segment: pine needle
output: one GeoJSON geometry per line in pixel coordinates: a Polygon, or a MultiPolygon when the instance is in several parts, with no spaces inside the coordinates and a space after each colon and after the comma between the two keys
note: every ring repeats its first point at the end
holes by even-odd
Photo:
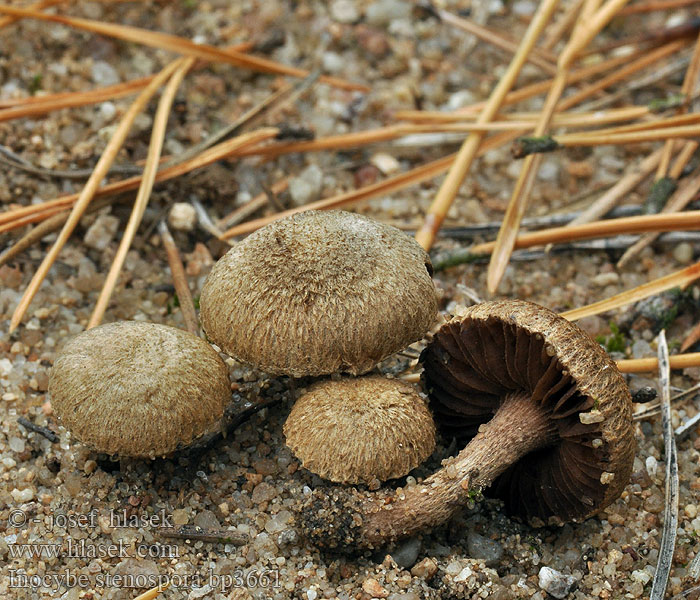
{"type": "Polygon", "coordinates": [[[691,330],[685,338],[682,343],[680,349],[681,352],[685,352],[694,345],[700,341],[700,322],[698,322],[691,330]]]}
{"type": "MultiPolygon", "coordinates": [[[[156,174],[156,182],[162,182],[179,176],[227,157],[238,156],[249,146],[253,146],[265,140],[275,137],[280,131],[276,128],[264,128],[250,133],[241,135],[216,145],[201,153],[197,156],[180,163],[161,168],[156,174]]],[[[15,222],[28,216],[43,213],[52,214],[73,205],[81,194],[71,194],[34,205],[19,208],[0,214],[0,232],[4,231],[3,223],[15,222]]],[[[111,195],[136,189],[140,184],[141,176],[135,176],[127,179],[111,183],[99,188],[95,192],[95,197],[111,195]]],[[[43,220],[41,216],[28,222],[43,220]]],[[[10,225],[9,229],[15,228],[10,225]]]]}
{"type": "Polygon", "coordinates": [[[175,96],[185,75],[194,64],[195,58],[178,59],[177,68],[168,83],[161,97],[154,119],[149,147],[145,165],[140,184],[130,217],[116,253],[113,259],[107,276],[87,326],[88,330],[100,324],[102,320],[125,260],[141,221],[149,200],[158,168],[169,115],[175,96]]]}
{"type": "MultiPolygon", "coordinates": [[[[476,157],[483,138],[483,133],[475,132],[470,134],[460,149],[427,214],[423,224],[416,234],[416,240],[427,250],[431,248],[439,229],[473,162],[476,157]]],[[[513,86],[525,62],[527,56],[535,45],[537,39],[548,22],[557,6],[558,0],[542,0],[522,40],[520,45],[507,70],[494,88],[476,123],[486,123],[492,120],[499,110],[507,94],[513,86]]]]}
{"type": "Polygon", "coordinates": [[[154,600],[161,592],[165,591],[169,588],[170,584],[168,581],[147,591],[135,598],[134,600],[154,600]]]}
{"type": "Polygon", "coordinates": [[[670,388],[670,371],[668,350],[664,329],[659,333],[658,341],[659,384],[661,389],[661,410],[664,441],[665,475],[665,499],[663,528],[657,564],[650,594],[650,600],[663,600],[667,586],[671,568],[677,532],[679,507],[679,487],[676,440],[671,421],[670,388]]]}
{"type": "Polygon", "coordinates": [[[186,330],[195,335],[199,335],[199,327],[198,320],[193,300],[179,251],[165,222],[161,221],[158,226],[158,230],[166,252],[173,282],[185,324],[186,330]]]}
{"type": "MultiPolygon", "coordinates": [[[[645,233],[651,231],[671,231],[700,229],[700,211],[688,211],[681,213],[676,213],[634,216],[593,222],[574,226],[565,226],[521,234],[515,240],[514,248],[519,249],[551,243],[568,242],[576,240],[597,238],[620,234],[645,233]]],[[[486,242],[472,247],[472,254],[488,254],[494,249],[494,242],[486,242]]]]}
{"type": "MultiPolygon", "coordinates": [[[[662,210],[662,214],[666,214],[683,210],[697,195],[700,190],[700,173],[693,178],[685,181],[684,181],[670,199],[666,206],[662,210]]],[[[617,263],[617,267],[621,268],[626,265],[645,248],[657,239],[659,233],[655,232],[644,235],[624,253],[617,263]]]]}
{"type": "MultiPolygon", "coordinates": [[[[274,221],[306,210],[324,210],[337,208],[391,193],[429,180],[442,174],[449,169],[455,158],[455,153],[411,170],[370,185],[288,210],[266,217],[247,222],[231,228],[224,233],[225,239],[249,233],[274,221]]],[[[501,134],[495,135],[485,140],[478,152],[478,156],[510,142],[516,134],[508,132],[501,134]]]]}
{"type": "Polygon", "coordinates": [[[680,270],[643,284],[634,288],[598,302],[562,313],[562,316],[572,321],[599,314],[609,311],[677,287],[684,288],[700,277],[700,262],[680,270]]]}
{"type": "MultiPolygon", "coordinates": [[[[642,358],[640,359],[630,359],[618,361],[617,365],[620,371],[624,373],[649,373],[658,370],[658,360],[655,358],[642,358]]],[[[696,367],[700,367],[700,352],[696,353],[690,353],[674,355],[670,356],[669,364],[671,369],[677,370],[696,367]]]]}
{"type": "MultiPolygon", "coordinates": [[[[534,131],[534,136],[541,136],[546,133],[558,103],[568,83],[570,66],[578,53],[600,32],[628,0],[609,0],[606,4],[593,12],[596,2],[588,2],[584,5],[569,42],[562,51],[557,64],[557,74],[547,96],[537,124],[534,131]]],[[[494,294],[502,278],[514,247],[521,221],[527,208],[534,181],[542,159],[541,155],[526,156],[521,169],[519,177],[516,183],[492,252],[487,274],[487,289],[494,294]]]]}
{"type": "MultiPolygon", "coordinates": [[[[232,64],[238,67],[260,72],[299,77],[306,77],[309,73],[305,70],[284,65],[268,59],[248,55],[231,49],[227,50],[204,44],[198,44],[187,39],[167,33],[157,32],[135,27],[79,18],[47,14],[36,10],[17,8],[6,5],[0,5],[0,13],[52,22],[122,40],[215,62],[232,64]]],[[[323,76],[320,80],[342,89],[367,92],[367,86],[352,83],[333,77],[323,76]]]]}
{"type": "Polygon", "coordinates": [[[132,104],[124,116],[102,154],[91,176],[80,193],[73,207],[70,215],[54,244],[48,252],[37,270],[14,312],[10,324],[10,333],[16,329],[52,265],[78,223],[88,205],[93,198],[98,186],[116,157],[133,124],[134,120],[147,104],[150,99],[169,77],[178,66],[179,61],[173,61],[160,72],[146,87],[132,104]]]}

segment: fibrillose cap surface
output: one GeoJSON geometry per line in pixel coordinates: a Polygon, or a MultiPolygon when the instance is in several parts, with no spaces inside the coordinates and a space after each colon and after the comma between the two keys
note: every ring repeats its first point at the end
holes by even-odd
{"type": "Polygon", "coordinates": [[[230,386],[227,367],[219,356],[207,342],[185,331],[158,324],[138,322],[118,322],[97,327],[81,333],[67,343],[56,360],[50,374],[49,391],[55,413],[76,438],[97,451],[113,455],[152,458],[169,454],[215,428],[230,399],[230,386]]]}
{"type": "Polygon", "coordinates": [[[313,385],[295,403],[284,427],[287,445],[307,469],[322,477],[338,483],[369,483],[376,479],[383,481],[403,476],[419,465],[433,452],[435,445],[435,425],[425,402],[412,386],[407,383],[378,376],[368,376],[357,378],[345,378],[338,381],[328,380],[313,385]]]}
{"type": "Polygon", "coordinates": [[[422,337],[436,321],[437,299],[428,255],[412,238],[395,228],[366,217],[341,211],[306,211],[272,223],[238,244],[215,264],[205,284],[200,300],[202,324],[209,338],[231,356],[270,373],[301,377],[343,372],[358,374],[367,372],[383,359],[422,337]]]}
{"type": "Polygon", "coordinates": [[[443,325],[423,355],[424,378],[438,423],[452,434],[472,438],[480,425],[490,420],[502,397],[513,392],[524,392],[547,413],[556,425],[559,440],[554,445],[530,453],[495,480],[490,492],[503,499],[512,512],[546,521],[552,517],[566,521],[586,518],[608,505],[618,497],[628,482],[632,469],[635,445],[631,417],[632,406],[630,393],[624,379],[607,353],[583,330],[544,307],[518,300],[478,303],[443,325]]]}

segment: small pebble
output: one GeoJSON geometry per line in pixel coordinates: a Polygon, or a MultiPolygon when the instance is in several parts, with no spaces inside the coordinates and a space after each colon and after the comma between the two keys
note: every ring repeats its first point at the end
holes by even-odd
{"type": "Polygon", "coordinates": [[[180,231],[192,231],[195,227],[197,223],[197,217],[195,208],[190,203],[175,203],[171,208],[168,215],[168,224],[172,229],[180,231]]]}
{"type": "Polygon", "coordinates": [[[380,585],[380,584],[376,579],[372,578],[368,578],[363,582],[362,587],[363,591],[367,593],[373,598],[386,598],[388,595],[388,591],[380,585]]]}
{"type": "Polygon", "coordinates": [[[421,561],[411,568],[411,573],[414,577],[418,577],[423,579],[427,581],[434,576],[438,569],[436,562],[431,558],[426,557],[421,561]]]}
{"type": "Polygon", "coordinates": [[[357,9],[356,4],[353,0],[336,0],[330,4],[330,14],[333,19],[341,23],[353,23],[359,20],[360,15],[357,9]]]}
{"type": "Polygon", "coordinates": [[[289,186],[289,192],[293,202],[297,206],[302,205],[317,199],[322,189],[323,173],[319,166],[315,164],[312,164],[307,167],[297,176],[290,179],[289,186]]]}
{"type": "Polygon", "coordinates": [[[693,259],[693,248],[690,243],[685,242],[681,242],[673,248],[673,256],[676,261],[681,264],[689,264],[693,259]]]}
{"type": "Polygon", "coordinates": [[[552,568],[544,566],[539,570],[539,584],[540,588],[555,598],[562,599],[566,598],[570,592],[576,580],[573,576],[564,574],[552,568]]]}
{"type": "Polygon", "coordinates": [[[100,215],[88,229],[85,234],[84,239],[84,243],[88,246],[97,250],[104,250],[112,240],[119,226],[119,219],[111,215],[100,215]]]}
{"type": "Polygon", "coordinates": [[[112,65],[104,61],[97,61],[93,63],[92,70],[92,78],[95,84],[102,86],[114,85],[120,82],[120,78],[117,72],[112,65]]]}
{"type": "Polygon", "coordinates": [[[410,569],[415,563],[421,548],[421,540],[417,537],[412,537],[402,543],[402,544],[390,553],[394,561],[401,567],[405,569],[410,569]]]}
{"type": "Polygon", "coordinates": [[[468,542],[467,546],[469,555],[474,558],[483,560],[487,566],[494,566],[499,563],[503,555],[503,548],[498,542],[474,532],[470,532],[468,536],[468,542]]]}

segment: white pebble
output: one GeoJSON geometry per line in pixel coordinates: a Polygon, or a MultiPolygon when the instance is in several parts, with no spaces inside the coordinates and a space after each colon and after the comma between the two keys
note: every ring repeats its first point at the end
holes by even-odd
{"type": "Polygon", "coordinates": [[[601,273],[593,277],[591,281],[595,286],[600,287],[605,287],[605,286],[618,283],[620,278],[618,274],[614,272],[609,272],[605,273],[601,273]]]}
{"type": "Polygon", "coordinates": [[[100,215],[88,229],[84,237],[84,243],[90,247],[99,250],[104,250],[109,244],[113,238],[119,226],[119,219],[110,215],[100,215]]]}
{"type": "Polygon", "coordinates": [[[396,158],[386,153],[376,153],[370,159],[370,163],[385,175],[390,175],[400,170],[400,163],[396,158]]]}
{"type": "Polygon", "coordinates": [[[318,596],[318,594],[316,590],[312,588],[307,591],[306,595],[308,600],[316,600],[318,596]]]}
{"type": "Polygon", "coordinates": [[[9,437],[9,446],[12,451],[17,452],[23,452],[25,449],[25,440],[21,438],[17,437],[9,437]]]}
{"type": "Polygon", "coordinates": [[[15,488],[10,492],[14,500],[19,503],[28,502],[34,499],[34,490],[30,488],[26,488],[23,490],[19,490],[15,488]]]}
{"type": "Polygon", "coordinates": [[[333,19],[341,23],[355,23],[359,18],[359,14],[357,8],[352,0],[337,0],[330,5],[330,13],[333,19]]]}
{"type": "Polygon", "coordinates": [[[655,477],[657,473],[658,463],[655,457],[650,455],[646,459],[645,464],[647,472],[651,478],[655,477]]]}
{"type": "Polygon", "coordinates": [[[542,567],[539,572],[539,587],[555,598],[562,599],[567,597],[571,588],[576,581],[574,577],[564,574],[549,567],[542,567]]]}
{"type": "Polygon", "coordinates": [[[174,229],[180,231],[192,231],[197,223],[197,217],[195,208],[190,203],[175,203],[170,209],[168,217],[168,224],[174,229]]]}
{"type": "Polygon", "coordinates": [[[693,250],[692,245],[686,242],[683,242],[676,245],[673,250],[673,256],[675,260],[681,264],[687,264],[691,262],[693,258],[693,250]]]}
{"type": "Polygon", "coordinates": [[[591,424],[598,423],[604,421],[604,416],[599,410],[593,410],[587,413],[579,413],[579,419],[582,424],[591,424]]]}
{"type": "Polygon", "coordinates": [[[120,82],[120,78],[116,70],[108,63],[104,61],[96,61],[92,67],[92,79],[97,85],[104,86],[116,84],[120,82]]]}

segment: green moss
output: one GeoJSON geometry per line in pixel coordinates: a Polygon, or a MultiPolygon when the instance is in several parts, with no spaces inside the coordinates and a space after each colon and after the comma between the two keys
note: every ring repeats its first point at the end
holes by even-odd
{"type": "Polygon", "coordinates": [[[617,352],[623,353],[626,349],[627,345],[626,339],[615,322],[610,322],[609,325],[611,334],[606,336],[600,335],[596,337],[596,341],[604,347],[608,353],[617,352]]]}

